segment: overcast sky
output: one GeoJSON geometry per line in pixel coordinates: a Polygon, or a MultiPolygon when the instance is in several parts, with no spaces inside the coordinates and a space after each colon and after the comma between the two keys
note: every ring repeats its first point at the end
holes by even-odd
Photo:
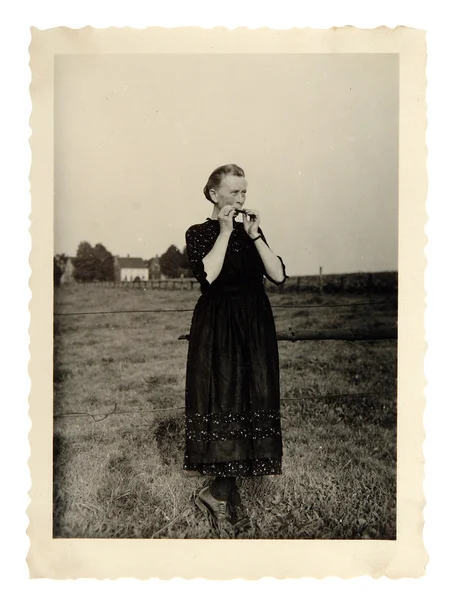
{"type": "Polygon", "coordinates": [[[344,55],[322,54],[286,55],[209,55],[117,55],[57,56],[55,66],[55,252],[75,255],[79,242],[102,243],[114,254],[149,258],[162,253],[172,244],[183,248],[185,229],[210,217],[212,207],[201,193],[211,171],[221,164],[233,162],[244,168],[249,185],[247,207],[260,209],[262,228],[271,247],[284,258],[289,275],[317,273],[321,265],[325,273],[397,270],[398,186],[398,63],[396,55],[344,55]]]}

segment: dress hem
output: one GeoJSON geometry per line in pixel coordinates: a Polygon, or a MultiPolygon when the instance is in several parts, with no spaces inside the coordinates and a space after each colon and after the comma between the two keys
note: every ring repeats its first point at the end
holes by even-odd
{"type": "Polygon", "coordinates": [[[197,471],[203,475],[218,476],[253,476],[278,475],[282,475],[282,458],[269,457],[260,459],[248,460],[240,460],[225,462],[199,463],[194,463],[184,462],[183,467],[183,471],[197,471]]]}

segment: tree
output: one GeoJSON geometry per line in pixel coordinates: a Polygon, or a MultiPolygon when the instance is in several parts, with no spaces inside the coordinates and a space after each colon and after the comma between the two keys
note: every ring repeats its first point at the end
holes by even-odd
{"type": "Polygon", "coordinates": [[[180,267],[185,277],[193,277],[193,272],[190,266],[188,258],[187,250],[187,246],[184,246],[184,247],[181,254],[181,260],[180,267]]]}
{"type": "Polygon", "coordinates": [[[101,281],[113,281],[115,278],[114,259],[113,255],[101,244],[97,243],[93,250],[93,254],[95,262],[97,275],[97,279],[101,281]]]}
{"type": "Polygon", "coordinates": [[[59,286],[61,282],[61,279],[65,271],[68,258],[64,253],[62,254],[56,254],[54,258],[54,285],[59,286]]]}
{"type": "Polygon", "coordinates": [[[160,262],[161,272],[168,277],[175,278],[179,277],[181,273],[181,262],[182,256],[180,251],[175,245],[171,245],[164,254],[160,257],[160,262]]]}
{"type": "Polygon", "coordinates": [[[85,241],[79,244],[74,262],[74,277],[76,281],[94,281],[96,278],[96,273],[95,262],[92,245],[85,241]]]}
{"type": "Polygon", "coordinates": [[[89,243],[85,241],[80,243],[74,261],[74,278],[78,281],[109,281],[114,280],[114,256],[101,244],[97,244],[93,248],[89,243]]]}
{"type": "Polygon", "coordinates": [[[62,270],[64,272],[68,258],[65,253],[61,253],[63,254],[57,254],[55,255],[55,259],[59,266],[62,270]]]}
{"type": "Polygon", "coordinates": [[[61,278],[64,272],[57,257],[54,257],[53,261],[54,273],[54,286],[60,286],[61,278]]]}

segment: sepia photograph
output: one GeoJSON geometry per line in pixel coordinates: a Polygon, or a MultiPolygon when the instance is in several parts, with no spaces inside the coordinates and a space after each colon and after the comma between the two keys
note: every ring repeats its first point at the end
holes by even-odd
{"type": "Polygon", "coordinates": [[[54,57],[54,333],[53,536],[59,538],[396,539],[398,230],[398,167],[399,63],[397,54],[146,55],[63,55],[54,57]]]}
{"type": "Polygon", "coordinates": [[[31,34],[32,255],[30,445],[31,493],[28,562],[32,576],[58,578],[178,577],[205,578],[421,576],[427,560],[423,544],[423,356],[425,173],[425,46],[422,32],[403,28],[366,31],[348,27],[326,31],[176,28],[33,31],[31,34]]]}

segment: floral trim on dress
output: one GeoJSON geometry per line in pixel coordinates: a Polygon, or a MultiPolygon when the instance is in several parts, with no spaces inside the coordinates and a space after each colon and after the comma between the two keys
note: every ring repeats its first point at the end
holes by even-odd
{"type": "Polygon", "coordinates": [[[210,463],[203,464],[201,463],[188,463],[186,456],[183,469],[187,471],[197,471],[206,476],[218,476],[222,477],[237,476],[251,476],[280,475],[282,472],[282,458],[267,458],[252,460],[242,460],[226,462],[210,463]]]}

